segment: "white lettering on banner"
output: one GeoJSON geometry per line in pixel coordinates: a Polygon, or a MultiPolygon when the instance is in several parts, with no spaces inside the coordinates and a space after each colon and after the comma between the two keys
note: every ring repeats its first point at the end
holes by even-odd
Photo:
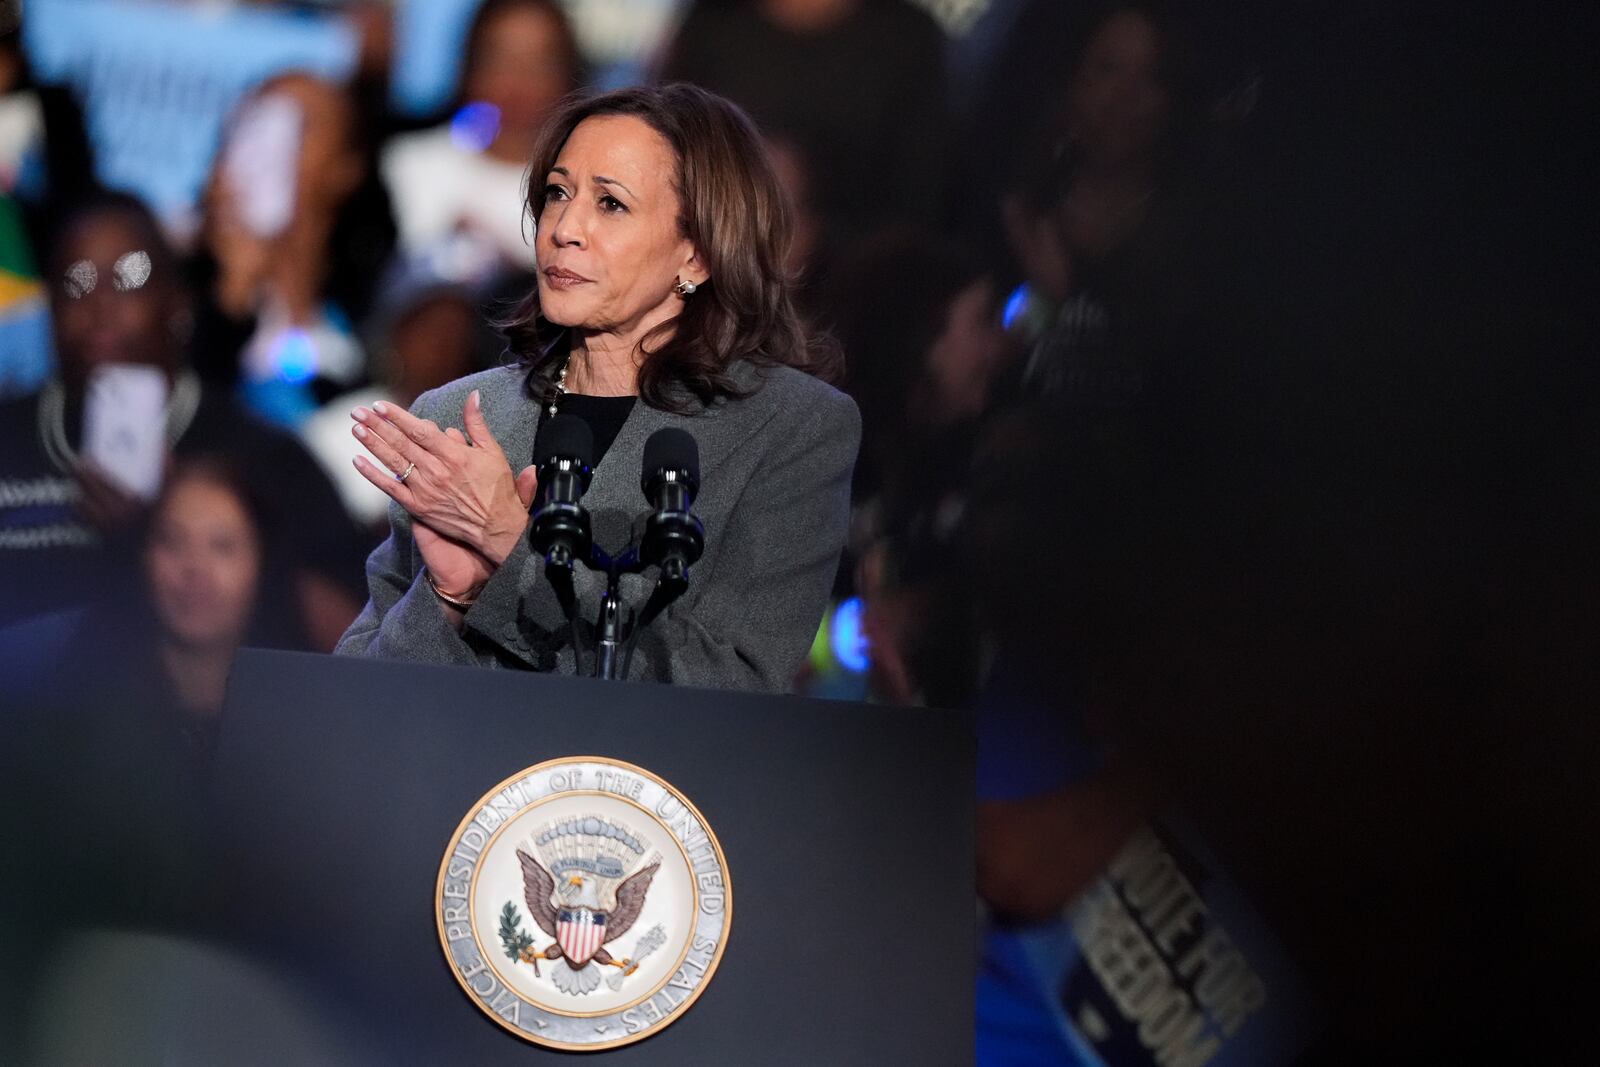
{"type": "Polygon", "coordinates": [[[1155,833],[1145,827],[1109,865],[1105,878],[1073,915],[1073,926],[1090,968],[1124,1018],[1135,1025],[1138,1039],[1162,1067],[1203,1067],[1266,1001],[1265,985],[1214,918],[1197,891],[1155,833]]]}
{"type": "Polygon", "coordinates": [[[1202,1067],[1221,1049],[1222,1039],[1216,1035],[1207,1035],[1205,1014],[1179,986],[1136,922],[1119,901],[1109,894],[1099,904],[1092,928],[1077,931],[1087,962],[1123,1016],[1137,1025],[1139,1039],[1162,1067],[1202,1067]]]}

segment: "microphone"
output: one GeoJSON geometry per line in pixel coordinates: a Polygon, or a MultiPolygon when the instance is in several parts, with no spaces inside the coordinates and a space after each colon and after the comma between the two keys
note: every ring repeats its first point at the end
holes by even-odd
{"type": "Polygon", "coordinates": [[[654,511],[647,522],[639,556],[646,565],[659,565],[663,582],[680,587],[688,582],[688,567],[702,557],[704,546],[704,524],[689,511],[700,486],[698,447],[694,437],[680,428],[659,429],[646,441],[641,486],[654,511]]]}
{"type": "Polygon", "coordinates": [[[569,567],[575,561],[584,561],[589,558],[592,542],[590,515],[579,501],[590,484],[594,437],[587,423],[576,415],[558,414],[540,427],[533,459],[539,473],[537,504],[532,516],[530,544],[553,567],[569,567]]]}

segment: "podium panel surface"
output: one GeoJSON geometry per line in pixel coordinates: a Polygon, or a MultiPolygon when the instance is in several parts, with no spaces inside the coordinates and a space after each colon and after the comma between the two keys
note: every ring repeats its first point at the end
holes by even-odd
{"type": "Polygon", "coordinates": [[[593,1063],[708,1064],[961,1064],[973,1058],[973,723],[967,714],[397,662],[246,650],[235,665],[223,718],[217,768],[221,924],[246,959],[265,961],[319,1008],[341,1045],[389,1062],[529,1063],[586,1057],[593,1063]],[[466,996],[441,949],[434,908],[441,860],[459,824],[489,789],[537,763],[579,755],[632,763],[669,782],[698,808],[723,848],[734,902],[724,955],[703,993],[675,1023],[638,1043],[598,1052],[560,1052],[529,1043],[499,1027],[466,996]]]}

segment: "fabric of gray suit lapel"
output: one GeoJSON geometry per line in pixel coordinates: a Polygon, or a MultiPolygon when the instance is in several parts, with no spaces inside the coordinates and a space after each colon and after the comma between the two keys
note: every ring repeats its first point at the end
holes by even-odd
{"type": "MultiPolygon", "coordinates": [[[[697,438],[703,469],[712,469],[755,428],[738,421],[727,423],[720,405],[702,409],[693,403],[693,414],[681,415],[654,408],[640,401],[636,404],[610,448],[595,470],[591,489],[583,500],[593,519],[596,542],[612,552],[621,552],[641,530],[648,508],[640,486],[640,467],[645,443],[655,431],[672,425],[684,428],[697,438]]],[[[515,472],[532,462],[533,448],[545,409],[526,396],[524,372],[498,376],[496,396],[484,398],[493,429],[515,472]],[[514,413],[507,425],[492,417],[495,410],[514,413]]],[[[759,370],[742,361],[729,370],[738,387],[749,390],[757,385],[759,370]]]]}

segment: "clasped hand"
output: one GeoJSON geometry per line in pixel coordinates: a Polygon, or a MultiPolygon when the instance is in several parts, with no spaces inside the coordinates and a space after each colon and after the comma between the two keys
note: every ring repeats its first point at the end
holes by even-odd
{"type": "Polygon", "coordinates": [[[354,409],[352,432],[378,462],[359,456],[353,461],[360,473],[413,516],[416,544],[439,587],[460,593],[485,583],[510,553],[525,531],[537,481],[537,469],[529,466],[516,475],[485,421],[476,389],[467,400],[464,413],[465,432],[416,417],[399,406],[383,402],[354,409]]]}

